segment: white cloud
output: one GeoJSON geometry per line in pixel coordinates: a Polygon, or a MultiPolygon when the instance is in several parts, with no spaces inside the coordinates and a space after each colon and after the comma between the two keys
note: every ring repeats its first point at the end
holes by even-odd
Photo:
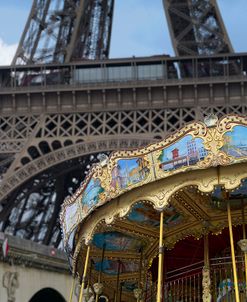
{"type": "Polygon", "coordinates": [[[0,66],[6,65],[10,65],[13,58],[18,44],[9,44],[11,45],[6,44],[0,37],[0,66]]]}

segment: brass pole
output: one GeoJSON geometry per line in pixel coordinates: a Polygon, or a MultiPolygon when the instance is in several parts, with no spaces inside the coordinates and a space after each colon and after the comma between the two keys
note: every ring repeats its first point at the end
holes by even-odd
{"type": "MultiPolygon", "coordinates": [[[[244,207],[244,203],[242,200],[242,221],[243,235],[243,239],[246,239],[246,234],[245,219],[244,207]]],[[[246,291],[245,289],[246,293],[246,297],[247,295],[247,253],[245,252],[244,252],[245,268],[245,277],[246,291]]]]}
{"type": "Polygon", "coordinates": [[[243,239],[246,239],[246,235],[245,222],[245,217],[244,208],[244,204],[242,200],[242,221],[243,235],[243,239]]]}
{"type": "Polygon", "coordinates": [[[72,302],[73,295],[74,291],[75,283],[75,278],[73,278],[71,289],[70,294],[69,302],[72,302]]]}
{"type": "Polygon", "coordinates": [[[140,251],[140,255],[139,270],[139,276],[138,285],[138,289],[141,289],[141,283],[142,269],[143,254],[142,250],[140,251]]]}
{"type": "Polygon", "coordinates": [[[118,293],[119,289],[119,285],[120,271],[121,263],[119,259],[118,262],[118,266],[117,279],[116,294],[115,298],[115,302],[119,302],[119,298],[118,300],[119,296],[119,291],[118,293]]]}
{"type": "Polygon", "coordinates": [[[122,288],[123,286],[121,282],[120,284],[120,297],[119,301],[121,302],[122,300],[122,288]]]}
{"type": "Polygon", "coordinates": [[[204,237],[204,265],[202,273],[203,274],[202,283],[203,288],[202,296],[202,300],[205,301],[211,301],[211,293],[210,289],[211,285],[210,270],[209,251],[209,245],[208,238],[208,234],[205,234],[204,237]]]}
{"type": "Polygon", "coordinates": [[[141,250],[140,255],[139,270],[139,277],[138,284],[138,288],[140,288],[141,282],[142,267],[142,252],[141,250]]]}
{"type": "Polygon", "coordinates": [[[152,275],[150,279],[151,295],[151,302],[153,302],[153,291],[154,287],[153,289],[154,286],[152,278],[152,275]]]}
{"type": "Polygon", "coordinates": [[[146,271],[146,275],[145,290],[145,297],[144,301],[147,301],[148,289],[148,285],[149,277],[147,269],[146,271]]]}
{"type": "Polygon", "coordinates": [[[93,262],[91,258],[90,265],[89,274],[87,288],[87,298],[89,295],[89,291],[91,279],[92,269],[92,262],[93,262]]]}
{"type": "MultiPolygon", "coordinates": [[[[100,271],[98,277],[98,283],[101,283],[101,279],[102,275],[103,265],[105,250],[105,244],[103,245],[102,254],[100,266],[100,271]]],[[[95,302],[98,302],[99,298],[99,294],[96,294],[96,297],[95,302]]]]}
{"type": "Polygon", "coordinates": [[[231,247],[231,251],[232,261],[233,271],[235,287],[235,294],[236,302],[240,302],[239,294],[238,279],[236,265],[235,253],[234,246],[234,242],[232,226],[231,211],[230,204],[228,200],[227,205],[228,221],[229,227],[230,241],[231,247]]]}
{"type": "Polygon", "coordinates": [[[164,215],[163,210],[160,214],[160,229],[159,246],[159,255],[158,272],[158,276],[157,293],[157,302],[161,302],[162,300],[162,295],[161,291],[162,287],[163,271],[163,221],[164,215]]]}
{"type": "Polygon", "coordinates": [[[209,247],[208,238],[208,234],[204,235],[204,266],[208,268],[209,268],[209,247]]]}
{"type": "Polygon", "coordinates": [[[102,278],[103,264],[105,252],[106,245],[104,243],[103,247],[102,254],[101,262],[100,271],[98,279],[99,284],[100,283],[102,278]]]}
{"type": "Polygon", "coordinates": [[[84,269],[82,281],[80,293],[79,300],[79,302],[82,302],[84,287],[86,277],[87,273],[87,269],[89,260],[90,250],[90,244],[87,248],[86,260],[85,261],[84,269]]]}

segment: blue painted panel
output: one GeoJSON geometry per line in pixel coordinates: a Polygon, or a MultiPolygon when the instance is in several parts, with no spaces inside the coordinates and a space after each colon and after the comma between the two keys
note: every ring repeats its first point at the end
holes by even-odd
{"type": "Polygon", "coordinates": [[[105,244],[105,250],[118,251],[125,251],[129,250],[138,251],[144,246],[145,246],[145,242],[143,242],[143,241],[127,235],[117,232],[113,231],[115,232],[111,232],[99,233],[95,234],[93,240],[93,244],[98,248],[102,249],[105,244]]]}
{"type": "Polygon", "coordinates": [[[118,160],[117,164],[112,171],[112,179],[111,186],[116,189],[124,189],[134,184],[138,183],[142,181],[146,178],[150,171],[148,168],[148,163],[144,158],[140,157],[136,158],[128,159],[124,159],[118,160]]]}
{"type": "Polygon", "coordinates": [[[229,155],[238,158],[247,156],[247,127],[241,126],[235,126],[232,131],[225,133],[224,138],[224,145],[222,149],[221,150],[225,152],[229,155]]]}

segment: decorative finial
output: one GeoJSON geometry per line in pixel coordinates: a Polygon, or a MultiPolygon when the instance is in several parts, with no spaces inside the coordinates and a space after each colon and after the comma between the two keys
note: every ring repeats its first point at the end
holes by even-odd
{"type": "Polygon", "coordinates": [[[218,121],[218,117],[214,114],[210,113],[212,114],[210,114],[204,118],[204,122],[207,127],[214,127],[216,126],[218,121]]]}

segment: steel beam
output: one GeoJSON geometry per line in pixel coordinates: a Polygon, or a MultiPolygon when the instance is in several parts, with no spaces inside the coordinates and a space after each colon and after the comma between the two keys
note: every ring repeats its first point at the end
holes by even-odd
{"type": "Polygon", "coordinates": [[[74,61],[79,61],[91,59],[101,59],[108,58],[113,14],[114,0],[34,0],[32,8],[17,50],[11,65],[47,63],[62,63],[74,61]]]}
{"type": "Polygon", "coordinates": [[[228,35],[222,18],[216,0],[163,0],[163,2],[167,19],[170,33],[174,50],[177,56],[198,55],[209,55],[221,53],[233,53],[233,48],[228,35]]]}

